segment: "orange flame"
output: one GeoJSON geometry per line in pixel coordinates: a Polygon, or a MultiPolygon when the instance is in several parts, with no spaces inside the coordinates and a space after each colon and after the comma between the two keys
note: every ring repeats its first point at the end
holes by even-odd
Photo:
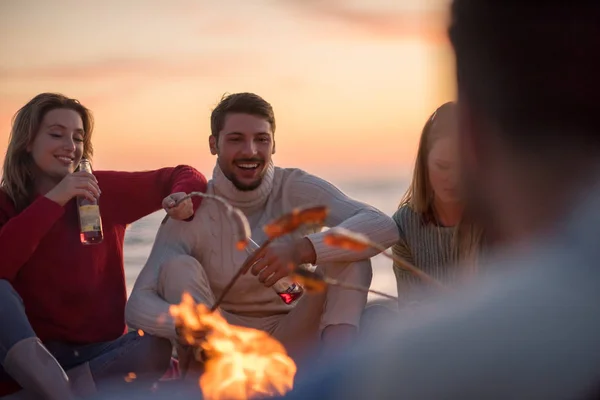
{"type": "Polygon", "coordinates": [[[285,235],[294,231],[302,225],[316,225],[321,226],[323,225],[328,214],[328,209],[324,206],[318,206],[302,209],[295,209],[270,223],[264,226],[263,228],[268,237],[272,239],[285,235]]]}
{"type": "Polygon", "coordinates": [[[244,400],[279,395],[283,395],[293,388],[293,383],[296,372],[296,365],[279,342],[263,331],[228,324],[218,312],[212,312],[202,304],[196,304],[188,293],[184,293],[181,305],[171,305],[170,312],[180,329],[181,334],[188,344],[202,348],[206,356],[205,370],[199,382],[204,398],[208,400],[235,399],[244,400]]]}

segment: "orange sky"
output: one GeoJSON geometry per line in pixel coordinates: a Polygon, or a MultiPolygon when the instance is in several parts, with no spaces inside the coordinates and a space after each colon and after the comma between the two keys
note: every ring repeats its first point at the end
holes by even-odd
{"type": "Polygon", "coordinates": [[[215,162],[207,147],[210,111],[224,92],[254,91],[274,105],[278,125],[276,164],[299,167],[326,177],[395,177],[409,174],[421,126],[436,106],[454,96],[451,53],[445,38],[446,0],[218,0],[126,0],[107,0],[91,2],[76,0],[1,0],[0,5],[0,121],[0,153],[5,154],[11,115],[39,91],[56,91],[79,99],[95,112],[95,168],[136,170],[187,162],[209,175],[215,162]]]}

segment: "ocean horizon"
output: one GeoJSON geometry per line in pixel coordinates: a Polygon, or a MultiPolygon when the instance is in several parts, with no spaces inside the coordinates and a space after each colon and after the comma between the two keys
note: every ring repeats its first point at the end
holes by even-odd
{"type": "MultiPolygon", "coordinates": [[[[133,223],[126,231],[124,249],[125,272],[128,294],[129,295],[137,277],[145,263],[151,250],[159,225],[166,213],[161,210],[145,217],[133,223]]],[[[332,182],[343,192],[350,197],[375,207],[390,216],[394,213],[407,186],[406,181],[364,179],[366,180],[332,182]]],[[[382,255],[378,255],[372,258],[373,278],[371,288],[392,295],[396,295],[397,291],[395,279],[392,268],[392,260],[382,255]]],[[[368,300],[376,300],[382,297],[375,295],[370,295],[368,300]]]]}

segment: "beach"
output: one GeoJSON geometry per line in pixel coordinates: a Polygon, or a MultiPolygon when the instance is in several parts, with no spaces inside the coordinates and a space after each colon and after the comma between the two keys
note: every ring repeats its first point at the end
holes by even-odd
{"type": "MultiPolygon", "coordinates": [[[[163,210],[148,216],[132,224],[126,231],[124,251],[126,280],[129,294],[137,277],[149,254],[159,225],[165,214],[163,210]]],[[[407,183],[390,180],[380,181],[363,180],[352,182],[333,182],[338,188],[351,197],[371,205],[391,216],[397,208],[400,198],[406,189],[407,183]]],[[[397,291],[391,260],[381,255],[372,258],[373,274],[372,288],[389,294],[396,295],[397,291]]],[[[378,296],[369,296],[370,300],[378,299],[378,296]]]]}

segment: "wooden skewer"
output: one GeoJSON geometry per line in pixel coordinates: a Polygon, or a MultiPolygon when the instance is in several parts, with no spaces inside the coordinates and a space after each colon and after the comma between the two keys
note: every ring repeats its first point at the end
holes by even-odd
{"type": "Polygon", "coordinates": [[[385,248],[378,245],[376,245],[378,250],[381,250],[381,254],[390,259],[394,261],[403,269],[411,273],[419,278],[423,281],[437,287],[438,289],[446,291],[449,289],[439,281],[424,272],[418,268],[392,253],[388,253],[385,248]]]}
{"type": "Polygon", "coordinates": [[[245,260],[243,264],[240,268],[228,283],[217,300],[216,301],[211,308],[211,312],[214,312],[220,305],[228,293],[239,278],[248,271],[253,264],[257,261],[264,252],[267,246],[271,243],[271,239],[267,239],[260,247],[245,260]]]}

